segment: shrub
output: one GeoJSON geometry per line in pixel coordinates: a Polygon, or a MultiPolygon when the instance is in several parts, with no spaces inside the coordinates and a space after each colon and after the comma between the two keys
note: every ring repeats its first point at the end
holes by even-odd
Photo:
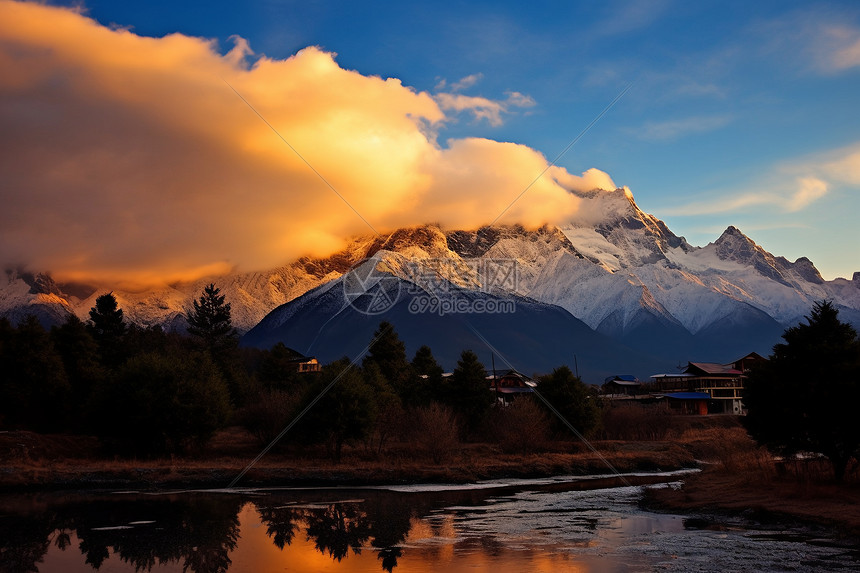
{"type": "Polygon", "coordinates": [[[300,401],[300,396],[283,390],[262,390],[242,411],[240,415],[240,421],[243,426],[254,435],[261,445],[267,445],[288,425],[295,415],[300,401]]]}
{"type": "Polygon", "coordinates": [[[122,453],[147,454],[178,453],[190,446],[205,443],[226,420],[230,409],[227,388],[216,367],[206,354],[183,356],[164,356],[156,354],[143,354],[132,358],[119,369],[115,379],[103,384],[94,397],[94,413],[101,418],[99,432],[105,442],[122,453]]]}
{"type": "Polygon", "coordinates": [[[602,422],[604,438],[612,440],[664,440],[676,426],[674,416],[664,409],[651,407],[636,404],[612,405],[604,410],[602,422]]]}
{"type": "Polygon", "coordinates": [[[520,453],[533,452],[539,450],[545,445],[550,433],[550,420],[544,409],[533,400],[527,397],[516,399],[510,406],[497,408],[492,412],[490,427],[494,439],[500,446],[503,451],[520,453]]]}
{"type": "Polygon", "coordinates": [[[433,462],[437,464],[450,457],[460,446],[459,436],[460,432],[459,422],[452,409],[433,401],[429,406],[419,408],[413,411],[411,418],[413,422],[411,429],[411,442],[415,445],[416,449],[432,458],[433,462]]]}

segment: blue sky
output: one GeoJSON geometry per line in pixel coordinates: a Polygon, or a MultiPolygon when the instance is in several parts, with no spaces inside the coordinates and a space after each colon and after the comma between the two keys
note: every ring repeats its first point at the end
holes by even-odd
{"type": "Polygon", "coordinates": [[[860,4],[853,2],[684,2],[680,1],[538,2],[382,2],[372,3],[309,1],[210,2],[112,1],[86,0],[84,13],[101,23],[126,28],[139,35],[160,37],[172,33],[216,39],[223,54],[233,46],[232,35],[244,37],[256,55],[282,60],[311,45],[336,54],[339,66],[365,74],[397,79],[417,91],[481,96],[499,104],[495,117],[481,116],[466,108],[437,133],[442,147],[449,138],[476,137],[526,144],[552,159],[627,86],[631,88],[557,163],[576,175],[592,167],[607,172],[616,184],[629,186],[641,208],[666,221],[672,230],[697,246],[715,240],[728,225],[735,225],[768,250],[791,259],[809,256],[827,279],[860,271],[860,119],[860,4]]]}

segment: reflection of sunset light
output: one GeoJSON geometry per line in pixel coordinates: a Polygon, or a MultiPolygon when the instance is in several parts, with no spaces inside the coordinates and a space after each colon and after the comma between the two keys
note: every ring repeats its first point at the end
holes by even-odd
{"type": "MultiPolygon", "coordinates": [[[[547,572],[560,571],[582,572],[591,570],[568,555],[553,552],[525,550],[505,550],[503,544],[499,552],[488,553],[480,543],[470,543],[467,550],[458,536],[454,515],[445,515],[442,519],[431,523],[423,519],[411,518],[409,532],[402,544],[404,546],[395,571],[399,573],[435,573],[441,570],[452,573],[472,571],[491,571],[495,573],[519,573],[523,571],[547,572]]],[[[382,571],[377,549],[366,544],[357,555],[351,551],[340,563],[317,550],[313,541],[308,539],[303,526],[283,551],[278,549],[267,534],[265,525],[260,523],[259,515],[254,505],[249,503],[240,512],[241,537],[238,547],[230,556],[236,570],[271,573],[319,571],[344,572],[371,572],[382,571]]]]}

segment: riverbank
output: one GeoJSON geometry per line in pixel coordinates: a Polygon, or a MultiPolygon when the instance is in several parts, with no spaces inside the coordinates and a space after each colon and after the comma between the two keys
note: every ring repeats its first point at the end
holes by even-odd
{"type": "MultiPolygon", "coordinates": [[[[497,478],[537,478],[564,475],[590,475],[620,472],[657,472],[697,467],[695,456],[689,449],[674,441],[595,441],[595,452],[576,442],[555,442],[543,452],[526,454],[505,453],[493,444],[463,444],[439,463],[401,447],[390,447],[385,454],[372,454],[361,448],[348,449],[339,463],[326,457],[324,450],[270,451],[246,473],[237,485],[243,487],[373,485],[413,483],[466,483],[497,478]]],[[[0,435],[0,452],[3,456],[0,471],[0,491],[107,489],[159,490],[177,488],[222,488],[228,486],[258,454],[259,448],[239,431],[233,430],[219,435],[204,455],[142,460],[99,457],[97,441],[65,436],[43,436],[27,432],[8,432],[0,435]]]]}
{"type": "Polygon", "coordinates": [[[860,536],[860,470],[855,466],[843,483],[834,482],[830,463],[822,459],[786,463],[777,461],[747,438],[739,438],[732,447],[725,448],[723,455],[711,458],[703,466],[703,472],[684,476],[680,488],[647,488],[641,503],[642,507],[649,510],[674,513],[693,513],[714,516],[717,521],[720,517],[741,518],[765,524],[801,523],[815,527],[823,527],[830,531],[857,540],[860,536]]]}
{"type": "Polygon", "coordinates": [[[718,469],[710,469],[694,475],[685,476],[681,489],[663,488],[646,490],[642,505],[646,509],[667,512],[709,514],[717,516],[743,517],[766,524],[775,523],[799,522],[821,526],[846,536],[860,537],[860,487],[857,483],[847,484],[821,483],[801,483],[792,478],[770,479],[762,480],[760,475],[731,473],[718,469]]]}

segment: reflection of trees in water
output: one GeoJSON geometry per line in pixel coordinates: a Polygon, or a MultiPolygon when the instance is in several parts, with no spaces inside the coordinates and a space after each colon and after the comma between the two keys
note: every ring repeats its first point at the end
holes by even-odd
{"type": "Polygon", "coordinates": [[[338,561],[347,556],[348,551],[351,547],[354,554],[359,554],[362,546],[369,538],[369,526],[367,514],[359,510],[357,504],[332,504],[322,509],[314,509],[309,511],[305,517],[307,538],[314,541],[316,549],[338,561]]]}
{"type": "MultiPolygon", "coordinates": [[[[397,565],[402,553],[401,545],[409,533],[413,518],[426,515],[434,508],[456,505],[479,505],[486,499],[486,492],[475,490],[434,492],[430,495],[388,492],[361,491],[362,502],[342,501],[343,490],[336,492],[315,492],[297,500],[294,493],[286,500],[276,497],[271,500],[271,505],[258,505],[261,522],[266,525],[268,535],[276,546],[283,550],[303,529],[308,541],[312,541],[318,551],[339,561],[348,555],[350,548],[356,555],[368,541],[376,551],[382,568],[390,573],[397,565]],[[279,500],[285,504],[276,505],[279,500]]],[[[450,536],[450,532],[437,530],[439,526],[430,524],[436,536],[450,536]]],[[[491,539],[487,543],[488,549],[499,551],[491,539]]]]}
{"type": "Polygon", "coordinates": [[[267,526],[267,533],[281,550],[289,544],[302,526],[308,541],[312,541],[317,550],[339,562],[352,550],[354,554],[360,554],[361,549],[370,539],[370,545],[377,549],[382,568],[390,572],[397,566],[397,561],[402,553],[398,545],[404,540],[410,529],[412,511],[402,498],[390,495],[373,495],[361,502],[337,502],[298,506],[262,507],[258,509],[261,521],[267,526]]]}
{"type": "Polygon", "coordinates": [[[173,562],[183,562],[183,571],[198,573],[223,573],[231,564],[229,554],[236,546],[239,534],[238,512],[242,503],[236,499],[192,496],[178,501],[134,501],[130,505],[109,503],[102,514],[87,514],[90,519],[76,527],[82,553],[86,555],[87,563],[99,568],[111,549],[124,561],[134,566],[137,571],[148,571],[158,564],[173,562]],[[133,521],[155,521],[151,524],[139,524],[130,529],[104,530],[98,528],[106,524],[123,525],[133,521]]]}
{"type": "Polygon", "coordinates": [[[20,519],[7,514],[0,518],[0,571],[7,572],[34,573],[38,571],[37,563],[42,561],[48,550],[51,542],[52,527],[40,520],[26,518],[20,519]]]}
{"type": "Polygon", "coordinates": [[[98,570],[113,552],[138,571],[149,571],[158,564],[182,563],[184,572],[199,573],[223,573],[231,566],[230,552],[235,549],[239,536],[238,514],[243,502],[234,498],[186,496],[174,499],[169,498],[133,499],[119,501],[102,499],[84,503],[77,502],[58,505],[54,510],[38,516],[8,516],[0,521],[0,562],[11,571],[38,571],[37,563],[43,559],[51,542],[64,551],[71,543],[70,532],[74,532],[80,541],[78,548],[88,564],[98,570]]]}
{"type": "Polygon", "coordinates": [[[370,537],[370,524],[367,513],[360,509],[359,502],[333,503],[319,506],[281,507],[263,507],[258,509],[261,521],[267,526],[267,534],[272,538],[275,545],[282,549],[291,543],[301,524],[308,540],[313,541],[316,549],[338,561],[346,557],[350,549],[356,554],[360,554],[362,547],[370,537]]]}
{"type": "MultiPolygon", "coordinates": [[[[237,496],[215,496],[200,494],[186,494],[177,496],[81,497],[34,502],[29,498],[15,508],[4,502],[0,509],[0,571],[35,572],[52,545],[61,550],[70,549],[72,533],[79,539],[78,550],[95,570],[102,567],[112,553],[142,573],[162,564],[181,563],[185,573],[224,573],[232,564],[230,556],[239,540],[239,513],[245,502],[237,496]],[[40,515],[34,516],[34,505],[40,506],[40,515]]],[[[419,494],[361,491],[362,501],[343,501],[344,490],[330,492],[316,491],[303,495],[292,492],[285,498],[276,494],[266,499],[266,506],[254,499],[260,519],[273,543],[282,550],[303,533],[319,552],[338,561],[369,546],[375,549],[382,569],[392,573],[402,555],[401,546],[409,533],[415,519],[428,515],[434,508],[483,504],[487,492],[454,491],[419,494]]],[[[454,536],[451,520],[431,520],[426,526],[435,536],[448,537],[454,536]]],[[[480,544],[483,550],[492,553],[500,550],[496,539],[486,539],[480,544]]],[[[580,524],[586,527],[595,527],[597,522],[580,524]]]]}
{"type": "Polygon", "coordinates": [[[262,524],[266,525],[267,529],[267,534],[278,548],[282,550],[287,546],[291,544],[296,532],[299,528],[299,521],[302,517],[295,508],[283,507],[278,507],[258,506],[257,509],[262,524]]]}

